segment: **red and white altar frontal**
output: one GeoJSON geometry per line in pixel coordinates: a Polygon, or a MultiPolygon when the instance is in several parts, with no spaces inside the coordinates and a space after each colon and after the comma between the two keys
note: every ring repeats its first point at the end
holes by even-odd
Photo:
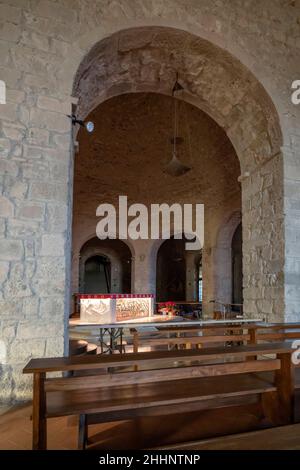
{"type": "Polygon", "coordinates": [[[150,317],[153,315],[154,299],[154,294],[79,294],[80,304],[80,320],[87,322],[103,324],[114,323],[131,320],[150,317]]]}

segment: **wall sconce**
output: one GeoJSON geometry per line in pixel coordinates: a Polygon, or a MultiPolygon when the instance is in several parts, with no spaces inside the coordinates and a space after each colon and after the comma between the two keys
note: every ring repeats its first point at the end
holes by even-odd
{"type": "Polygon", "coordinates": [[[75,118],[77,117],[73,114],[71,115],[67,115],[71,120],[73,125],[79,124],[80,126],[85,128],[89,133],[92,133],[94,130],[94,124],[92,121],[88,121],[86,122],[82,120],[75,118]]]}

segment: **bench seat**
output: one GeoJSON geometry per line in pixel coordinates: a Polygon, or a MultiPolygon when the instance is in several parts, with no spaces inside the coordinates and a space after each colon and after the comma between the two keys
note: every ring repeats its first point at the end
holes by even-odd
{"type": "Polygon", "coordinates": [[[249,373],[242,375],[230,375],[219,377],[209,377],[161,382],[158,388],[157,383],[151,384],[126,385],[115,387],[110,387],[85,390],[59,391],[48,393],[46,415],[48,417],[56,417],[66,415],[95,413],[139,409],[155,406],[177,405],[221,398],[253,395],[276,390],[276,388],[270,380],[270,375],[266,381],[249,373]]]}

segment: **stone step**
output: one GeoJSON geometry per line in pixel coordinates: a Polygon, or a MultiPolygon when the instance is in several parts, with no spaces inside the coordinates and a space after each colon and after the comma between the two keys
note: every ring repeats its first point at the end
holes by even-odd
{"type": "Polygon", "coordinates": [[[75,340],[73,339],[69,341],[69,356],[79,355],[84,354],[87,352],[88,344],[88,342],[84,340],[75,340]]]}
{"type": "Polygon", "coordinates": [[[98,348],[96,344],[90,343],[88,343],[87,347],[86,354],[91,355],[96,355],[97,353],[97,348],[98,348]]]}

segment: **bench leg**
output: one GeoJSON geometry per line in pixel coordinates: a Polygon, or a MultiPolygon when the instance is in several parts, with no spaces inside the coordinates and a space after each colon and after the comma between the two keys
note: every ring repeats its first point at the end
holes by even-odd
{"type": "Polygon", "coordinates": [[[47,427],[45,415],[46,403],[44,387],[45,373],[34,373],[33,380],[33,406],[32,421],[33,425],[32,444],[32,450],[43,450],[47,448],[47,427]]]}
{"type": "Polygon", "coordinates": [[[79,425],[78,444],[78,449],[80,450],[84,450],[86,447],[88,436],[87,416],[86,414],[80,414],[79,419],[79,425]]]}
{"type": "Polygon", "coordinates": [[[295,376],[294,378],[295,371],[294,366],[292,363],[290,354],[284,353],[286,354],[278,354],[278,358],[280,359],[281,363],[281,368],[275,372],[275,379],[278,392],[279,399],[281,411],[286,424],[293,423],[294,421],[294,407],[295,385],[295,376]]]}
{"type": "MultiPolygon", "coordinates": [[[[251,345],[257,344],[257,330],[253,329],[249,329],[248,332],[250,336],[250,340],[248,342],[249,345],[253,344],[251,345]]],[[[257,356],[253,355],[255,356],[248,356],[246,360],[249,361],[257,360],[257,356]]]]}
{"type": "Polygon", "coordinates": [[[294,367],[292,363],[290,354],[285,353],[277,355],[281,362],[281,366],[280,369],[275,371],[275,383],[277,390],[276,392],[267,392],[262,395],[262,404],[264,413],[271,421],[274,425],[282,425],[294,423],[294,396],[295,392],[294,387],[294,367]]]}
{"type": "Polygon", "coordinates": [[[263,414],[273,425],[277,426],[284,425],[285,421],[280,409],[280,404],[279,400],[278,393],[274,391],[269,391],[271,392],[266,392],[262,394],[261,399],[263,414]]]}

